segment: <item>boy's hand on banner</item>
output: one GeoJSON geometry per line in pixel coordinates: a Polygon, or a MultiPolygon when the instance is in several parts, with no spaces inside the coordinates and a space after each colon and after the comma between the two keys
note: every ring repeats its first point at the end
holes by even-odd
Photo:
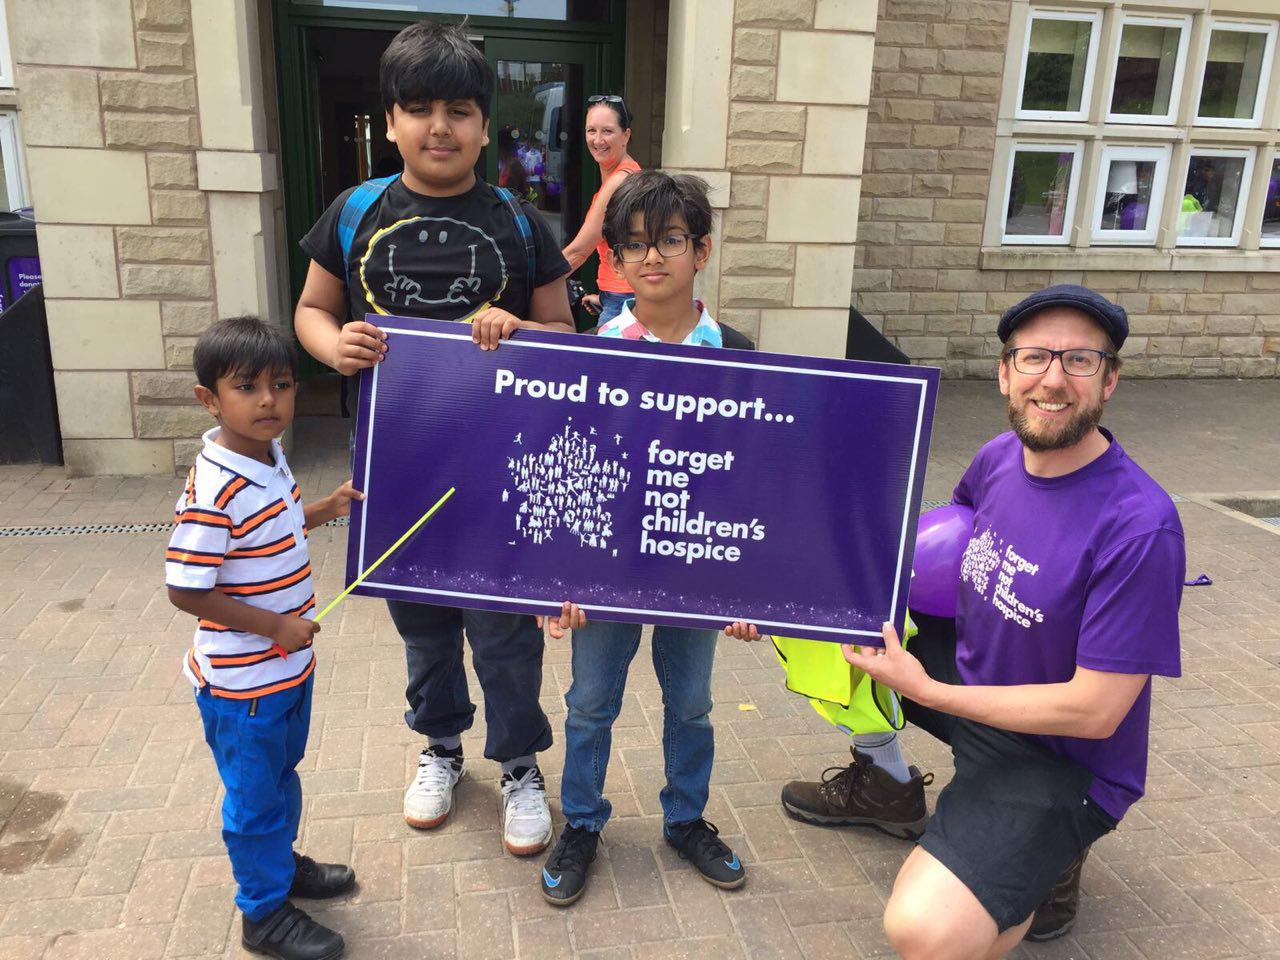
{"type": "Polygon", "coordinates": [[[586,613],[576,604],[565,600],[559,617],[550,617],[538,616],[536,620],[539,627],[545,626],[551,638],[556,640],[563,639],[567,630],[585,627],[587,620],[586,613]]]}
{"type": "Polygon", "coordinates": [[[334,358],[330,365],[343,375],[352,375],[362,369],[372,367],[383,359],[388,348],[386,342],[387,334],[375,325],[362,321],[353,321],[344,325],[340,330],[334,358]]]}
{"type": "Polygon", "coordinates": [[[737,621],[725,627],[723,631],[725,635],[741,641],[752,642],[761,640],[762,636],[755,625],[741,621],[737,621]]]}
{"type": "Polygon", "coordinates": [[[890,623],[885,622],[882,627],[884,649],[846,644],[841,645],[845,660],[855,667],[862,670],[874,680],[917,702],[925,702],[924,693],[932,682],[918,659],[902,647],[898,634],[890,623]]]}
{"type": "Polygon", "coordinates": [[[321,626],[313,621],[303,618],[280,613],[277,629],[272,633],[270,639],[289,654],[306,646],[311,642],[314,635],[320,631],[321,626]]]}
{"type": "Polygon", "coordinates": [[[491,350],[497,348],[501,340],[506,339],[526,324],[514,315],[499,308],[489,308],[472,318],[472,340],[484,350],[491,350]]]}
{"type": "Polygon", "coordinates": [[[351,503],[353,500],[364,501],[364,494],[355,488],[352,481],[348,480],[335,489],[328,497],[332,518],[349,516],[351,503]]]}

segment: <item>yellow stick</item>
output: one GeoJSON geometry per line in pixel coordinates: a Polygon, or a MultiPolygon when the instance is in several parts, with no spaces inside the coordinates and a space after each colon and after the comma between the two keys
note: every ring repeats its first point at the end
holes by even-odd
{"type": "Polygon", "coordinates": [[[315,617],[315,622],[320,622],[335,608],[381,564],[415,533],[418,529],[434,515],[437,511],[455,492],[455,488],[451,488],[389,548],[348,586],[315,617]]]}

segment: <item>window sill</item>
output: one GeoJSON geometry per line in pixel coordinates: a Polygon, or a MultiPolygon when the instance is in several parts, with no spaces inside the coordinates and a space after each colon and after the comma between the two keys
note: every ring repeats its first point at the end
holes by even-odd
{"type": "Polygon", "coordinates": [[[986,270],[1134,271],[1153,272],[1251,272],[1280,273],[1280,248],[1252,251],[1181,248],[1172,251],[1140,250],[1124,247],[1098,247],[1082,249],[1035,247],[986,247],[981,251],[980,268],[986,270]]]}

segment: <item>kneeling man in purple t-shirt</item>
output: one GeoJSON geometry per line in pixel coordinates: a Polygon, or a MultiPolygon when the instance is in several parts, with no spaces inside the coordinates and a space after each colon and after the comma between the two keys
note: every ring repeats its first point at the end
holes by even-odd
{"type": "Polygon", "coordinates": [[[975,527],[964,557],[956,620],[917,617],[921,632],[905,652],[891,626],[885,624],[885,649],[844,647],[846,660],[903,694],[907,718],[950,743],[956,774],[938,798],[935,815],[898,875],[883,918],[889,940],[902,957],[935,960],[1001,958],[1028,934],[1039,940],[1062,934],[1074,919],[1081,866],[1091,843],[1112,829],[1143,793],[1148,759],[1151,675],[1180,675],[1178,613],[1186,561],[1180,520],[1168,494],[1132,460],[1098,421],[1118,382],[1120,348],[1129,330],[1125,310],[1082,286],[1058,285],[1031,295],[1004,315],[997,331],[1005,345],[998,373],[1013,429],[983,446],[954,491],[954,502],[974,508],[975,527]]]}

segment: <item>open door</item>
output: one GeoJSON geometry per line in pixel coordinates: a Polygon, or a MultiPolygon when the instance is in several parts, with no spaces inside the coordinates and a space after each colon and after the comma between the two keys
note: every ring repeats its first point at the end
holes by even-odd
{"type": "Polygon", "coordinates": [[[494,69],[497,81],[489,129],[490,143],[484,158],[486,179],[527,199],[544,215],[561,247],[577,233],[599,179],[596,165],[585,162],[584,126],[586,97],[599,91],[600,55],[599,44],[490,38],[483,43],[484,53],[494,69]]]}

